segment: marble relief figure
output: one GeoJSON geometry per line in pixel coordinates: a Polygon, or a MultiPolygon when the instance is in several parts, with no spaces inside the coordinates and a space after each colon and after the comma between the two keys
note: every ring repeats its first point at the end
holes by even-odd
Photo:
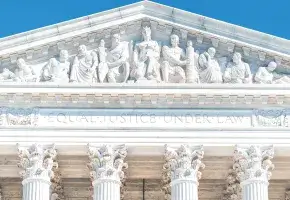
{"type": "Polygon", "coordinates": [[[125,41],[121,41],[121,39],[120,34],[114,34],[112,38],[112,42],[110,50],[108,51],[107,58],[107,64],[109,68],[108,75],[107,74],[108,82],[113,83],[126,83],[129,77],[130,70],[129,57],[129,43],[125,41]]]}
{"type": "Polygon", "coordinates": [[[68,61],[69,55],[67,50],[61,50],[59,56],[59,58],[51,58],[48,63],[44,66],[41,72],[41,80],[45,82],[51,82],[64,83],[68,83],[69,81],[69,77],[68,77],[70,65],[70,62],[68,61]]]}
{"type": "Polygon", "coordinates": [[[98,55],[99,60],[98,71],[98,78],[100,83],[103,83],[105,80],[109,71],[109,68],[107,62],[106,63],[107,51],[106,53],[107,49],[105,47],[105,41],[103,40],[101,40],[99,46],[97,50],[99,57],[98,55]]]}
{"type": "Polygon", "coordinates": [[[72,82],[85,83],[92,83],[95,76],[95,69],[93,64],[94,62],[93,57],[87,50],[86,46],[84,45],[80,45],[78,49],[78,53],[75,57],[73,63],[71,67],[70,81],[72,82]]]}
{"type": "Polygon", "coordinates": [[[0,81],[5,82],[13,82],[15,77],[15,74],[8,69],[6,68],[4,68],[2,73],[0,75],[0,81]]]}
{"type": "Polygon", "coordinates": [[[161,65],[161,69],[163,81],[166,83],[185,83],[186,81],[186,77],[184,69],[188,62],[185,55],[184,51],[178,46],[179,44],[179,38],[177,35],[173,34],[170,38],[171,46],[163,46],[162,50],[163,60],[162,64],[161,65]]]}
{"type": "Polygon", "coordinates": [[[25,60],[21,58],[17,59],[17,67],[15,71],[15,76],[14,80],[17,82],[37,82],[39,81],[39,77],[36,74],[33,69],[30,65],[26,64],[25,60]]]}
{"type": "Polygon", "coordinates": [[[186,59],[187,57],[188,62],[186,66],[186,83],[200,83],[199,76],[197,69],[196,55],[195,50],[194,50],[192,41],[188,41],[187,44],[186,55],[186,59]]]}
{"type": "Polygon", "coordinates": [[[287,76],[283,74],[278,74],[273,71],[277,68],[277,63],[273,61],[272,61],[265,67],[260,67],[255,75],[254,79],[256,83],[261,84],[285,84],[290,83],[290,78],[287,76]]]}
{"type": "Polygon", "coordinates": [[[200,77],[202,83],[221,83],[223,82],[221,69],[219,64],[216,58],[215,57],[216,52],[215,48],[211,47],[206,51],[199,56],[199,60],[198,60],[200,68],[201,68],[200,77]]]}
{"type": "Polygon", "coordinates": [[[251,83],[252,81],[252,75],[250,69],[249,64],[246,63],[242,61],[242,57],[240,53],[236,52],[233,54],[232,61],[233,62],[229,62],[224,73],[224,82],[227,83],[251,83]]]}
{"type": "Polygon", "coordinates": [[[150,27],[143,27],[142,32],[143,41],[141,43],[137,44],[136,44],[133,57],[133,64],[131,73],[131,77],[135,78],[138,82],[139,79],[154,80],[158,82],[162,81],[161,80],[160,75],[160,66],[159,62],[160,54],[160,50],[159,46],[157,42],[151,39],[151,31],[150,27]]]}

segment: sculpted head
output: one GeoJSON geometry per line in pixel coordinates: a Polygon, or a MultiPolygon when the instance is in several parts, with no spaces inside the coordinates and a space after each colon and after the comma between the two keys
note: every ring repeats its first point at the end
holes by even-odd
{"type": "Polygon", "coordinates": [[[25,67],[26,63],[23,58],[19,58],[18,60],[17,58],[17,65],[19,69],[23,69],[25,67]]]}
{"type": "Polygon", "coordinates": [[[99,47],[105,47],[105,41],[102,39],[99,44],[99,47]]]}
{"type": "Polygon", "coordinates": [[[241,62],[241,58],[242,58],[241,54],[237,52],[235,52],[233,56],[233,61],[235,64],[239,64],[241,62]]]}
{"type": "Polygon", "coordinates": [[[121,39],[121,38],[120,34],[114,34],[112,37],[112,45],[118,45],[120,43],[121,39]]]}
{"type": "Polygon", "coordinates": [[[142,28],[142,35],[144,40],[146,41],[151,40],[151,31],[150,27],[146,26],[142,28]]]}
{"type": "Polygon", "coordinates": [[[214,57],[216,53],[216,49],[212,47],[211,46],[208,50],[208,54],[209,54],[211,58],[215,58],[214,57]]]}
{"type": "Polygon", "coordinates": [[[273,72],[277,67],[277,63],[273,61],[272,61],[268,64],[267,69],[268,71],[273,72]]]}
{"type": "Polygon", "coordinates": [[[69,54],[68,56],[68,51],[66,50],[62,50],[60,51],[59,60],[62,62],[64,62],[68,60],[69,54]]]}
{"type": "Polygon", "coordinates": [[[187,42],[187,47],[192,47],[193,45],[192,41],[190,40],[188,41],[187,42]]]}
{"type": "Polygon", "coordinates": [[[86,54],[87,50],[85,45],[80,45],[78,49],[78,52],[80,56],[82,56],[86,54]]]}
{"type": "Polygon", "coordinates": [[[171,43],[172,47],[177,47],[179,43],[179,37],[177,35],[173,34],[172,36],[171,34],[170,40],[171,38],[171,43]]]}

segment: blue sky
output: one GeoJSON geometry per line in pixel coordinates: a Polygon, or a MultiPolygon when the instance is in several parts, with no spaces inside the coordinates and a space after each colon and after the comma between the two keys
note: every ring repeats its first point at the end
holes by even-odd
{"type": "MultiPolygon", "coordinates": [[[[242,26],[288,39],[290,39],[290,0],[217,0],[154,0],[157,2],[206,16],[242,26]]],[[[0,37],[3,37],[30,30],[83,16],[99,12],[113,8],[137,2],[137,0],[1,0],[0,22],[1,26],[0,31],[0,37]]]]}

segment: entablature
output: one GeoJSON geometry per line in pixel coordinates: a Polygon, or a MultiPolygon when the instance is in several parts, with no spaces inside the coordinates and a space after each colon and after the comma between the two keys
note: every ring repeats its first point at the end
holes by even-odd
{"type": "Polygon", "coordinates": [[[121,84],[104,83],[90,84],[64,84],[60,85],[52,83],[27,83],[23,84],[11,83],[0,84],[0,106],[13,107],[40,107],[61,108],[65,107],[80,108],[174,108],[218,108],[247,108],[260,108],[269,107],[274,108],[279,107],[287,108],[290,104],[290,90],[289,86],[279,85],[272,85],[268,84],[264,85],[254,84],[199,84],[195,85],[187,84],[131,84],[127,83],[121,84]]]}

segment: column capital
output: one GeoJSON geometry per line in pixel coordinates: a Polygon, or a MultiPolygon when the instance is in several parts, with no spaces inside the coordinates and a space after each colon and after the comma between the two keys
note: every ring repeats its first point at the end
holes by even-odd
{"type": "Polygon", "coordinates": [[[172,184],[182,181],[193,181],[197,183],[198,185],[198,180],[200,179],[202,174],[199,170],[204,169],[205,167],[204,163],[202,161],[204,154],[203,146],[197,146],[181,145],[179,148],[175,149],[165,145],[165,159],[167,163],[168,161],[169,168],[171,171],[171,178],[172,184]]]}
{"type": "Polygon", "coordinates": [[[107,181],[115,181],[119,183],[120,185],[125,176],[124,172],[123,170],[128,168],[128,164],[124,162],[125,157],[126,159],[127,153],[127,149],[125,145],[118,145],[114,146],[108,145],[104,145],[101,147],[94,147],[89,144],[88,145],[88,151],[89,161],[88,166],[90,170],[90,172],[91,180],[95,183],[97,183],[107,181]]]}
{"type": "Polygon", "coordinates": [[[222,200],[241,200],[242,198],[242,189],[240,185],[240,183],[237,176],[237,172],[232,168],[230,169],[229,169],[227,178],[226,179],[226,187],[224,191],[223,192],[223,196],[222,200]]]}
{"type": "Polygon", "coordinates": [[[234,162],[235,160],[234,168],[237,172],[237,176],[243,186],[244,185],[249,184],[253,182],[259,182],[267,184],[273,174],[269,171],[274,169],[274,165],[271,160],[274,156],[274,149],[273,145],[265,146],[251,145],[253,146],[240,146],[236,145],[234,155],[234,162]]]}
{"type": "Polygon", "coordinates": [[[18,166],[19,167],[23,169],[20,173],[20,174],[23,179],[23,184],[27,182],[34,181],[34,180],[43,181],[49,183],[50,183],[50,179],[53,177],[53,173],[52,169],[53,165],[53,160],[55,157],[57,153],[54,145],[52,145],[45,147],[39,144],[34,144],[28,147],[26,146],[20,146],[18,143],[17,147],[18,151],[18,155],[20,159],[18,166]]]}

